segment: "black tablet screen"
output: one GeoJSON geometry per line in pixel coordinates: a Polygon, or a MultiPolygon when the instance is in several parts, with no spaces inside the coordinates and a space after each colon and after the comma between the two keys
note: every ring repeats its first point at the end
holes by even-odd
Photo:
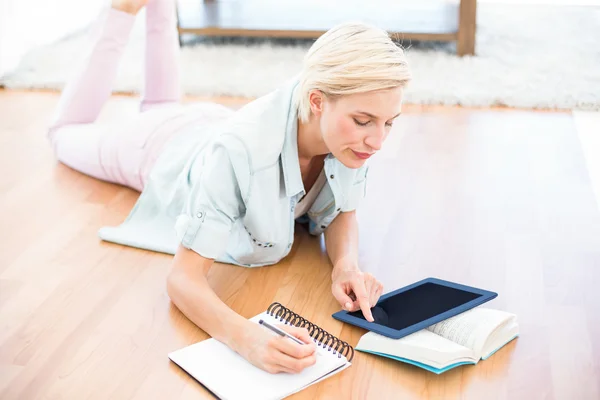
{"type": "MultiPolygon", "coordinates": [[[[396,330],[400,330],[440,314],[468,302],[481,296],[481,295],[433,283],[429,282],[397,294],[382,301],[376,306],[372,308],[374,322],[396,330]]],[[[349,315],[364,319],[362,311],[350,312],[349,315]]]]}

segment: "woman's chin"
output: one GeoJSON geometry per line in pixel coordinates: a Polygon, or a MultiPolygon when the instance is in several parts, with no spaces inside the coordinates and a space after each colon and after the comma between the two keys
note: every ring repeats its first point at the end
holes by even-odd
{"type": "Polygon", "coordinates": [[[356,169],[360,168],[365,164],[367,160],[366,159],[362,159],[358,157],[350,150],[349,150],[342,153],[341,157],[336,157],[341,163],[347,167],[352,169],[356,169]]]}

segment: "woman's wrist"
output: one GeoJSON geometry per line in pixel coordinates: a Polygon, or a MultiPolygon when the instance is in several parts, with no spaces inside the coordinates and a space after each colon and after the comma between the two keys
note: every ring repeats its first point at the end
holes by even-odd
{"type": "Polygon", "coordinates": [[[336,275],[338,275],[341,273],[353,271],[359,271],[358,263],[357,262],[345,259],[339,259],[334,265],[332,271],[332,279],[335,279],[336,275]]]}
{"type": "Polygon", "coordinates": [[[246,342],[246,338],[250,330],[255,327],[251,325],[254,323],[240,316],[241,320],[237,320],[230,325],[227,330],[228,333],[225,339],[225,344],[229,347],[235,352],[240,353],[241,348],[246,342]]]}

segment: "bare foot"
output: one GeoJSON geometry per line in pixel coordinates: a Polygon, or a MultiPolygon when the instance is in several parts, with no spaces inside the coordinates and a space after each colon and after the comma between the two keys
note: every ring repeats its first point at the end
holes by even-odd
{"type": "Polygon", "coordinates": [[[112,0],[112,8],[135,15],[147,4],[148,0],[112,0]]]}

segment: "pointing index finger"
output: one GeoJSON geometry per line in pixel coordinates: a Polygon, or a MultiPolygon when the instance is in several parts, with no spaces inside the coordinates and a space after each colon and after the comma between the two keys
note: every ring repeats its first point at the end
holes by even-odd
{"type": "Polygon", "coordinates": [[[366,289],[363,277],[354,280],[353,289],[359,303],[361,309],[367,321],[372,322],[374,321],[371,311],[369,301],[369,297],[366,292],[366,289]]]}

